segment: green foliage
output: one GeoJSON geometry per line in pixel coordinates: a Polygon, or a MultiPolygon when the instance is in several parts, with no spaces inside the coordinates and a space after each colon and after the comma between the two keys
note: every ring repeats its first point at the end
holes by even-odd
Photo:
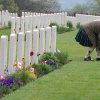
{"type": "Polygon", "coordinates": [[[58,31],[58,33],[65,33],[67,29],[67,28],[63,26],[59,26],[58,31]]]}
{"type": "Polygon", "coordinates": [[[10,89],[5,86],[0,86],[0,98],[3,97],[4,94],[8,94],[12,91],[10,89]]]}
{"type": "Polygon", "coordinates": [[[15,73],[7,76],[7,78],[14,78],[20,82],[22,84],[20,85],[25,85],[31,81],[31,79],[29,75],[28,76],[28,72],[27,74],[25,70],[19,70],[15,73]]]}
{"type": "Polygon", "coordinates": [[[10,10],[10,12],[16,12],[20,13],[20,11],[26,11],[41,12],[50,12],[59,11],[61,7],[61,6],[57,0],[48,0],[48,4],[45,0],[40,1],[42,0],[0,0],[0,10],[3,10],[1,9],[6,10],[10,10]]]}
{"type": "Polygon", "coordinates": [[[80,21],[79,23],[77,23],[76,27],[78,30],[81,26],[80,21]]]}
{"type": "Polygon", "coordinates": [[[11,21],[8,22],[8,27],[11,28],[11,21]]]}
{"type": "Polygon", "coordinates": [[[8,10],[14,12],[18,11],[18,7],[14,0],[0,0],[0,4],[3,5],[3,9],[6,10],[8,10]]]}
{"type": "Polygon", "coordinates": [[[54,68],[46,64],[34,64],[33,63],[32,68],[36,68],[37,73],[36,71],[37,75],[43,75],[48,73],[54,70],[54,68]]]}
{"type": "Polygon", "coordinates": [[[59,28],[60,26],[55,22],[51,22],[53,23],[50,23],[51,28],[53,26],[57,26],[57,32],[59,32],[59,28]]]}
{"type": "Polygon", "coordinates": [[[67,21],[67,27],[71,28],[72,30],[73,26],[72,21],[67,21]]]}
{"type": "Polygon", "coordinates": [[[89,8],[87,4],[81,4],[80,3],[76,4],[72,9],[72,12],[83,13],[87,13],[88,10],[89,12],[89,8]]]}
{"type": "Polygon", "coordinates": [[[0,10],[4,9],[3,8],[3,5],[1,3],[0,5],[0,10]]]}
{"type": "Polygon", "coordinates": [[[70,25],[66,27],[62,26],[59,26],[55,21],[54,23],[50,23],[50,26],[57,26],[57,32],[60,34],[67,32],[72,31],[73,26],[72,23],[69,22],[68,25],[70,25]]]}
{"type": "Polygon", "coordinates": [[[7,29],[0,29],[0,36],[4,35],[8,36],[8,40],[10,40],[11,29],[5,28],[7,29]]]}
{"type": "Polygon", "coordinates": [[[55,53],[55,55],[57,58],[59,62],[60,63],[64,65],[65,64],[67,64],[68,60],[68,53],[66,52],[63,52],[59,53],[55,53]]]}
{"type": "Polygon", "coordinates": [[[18,6],[20,10],[26,10],[30,8],[29,5],[30,7],[30,0],[14,0],[14,1],[18,6]]]}
{"type": "Polygon", "coordinates": [[[42,63],[43,61],[50,60],[54,60],[52,61],[57,62],[57,58],[50,52],[44,54],[39,58],[39,62],[42,63]]]}

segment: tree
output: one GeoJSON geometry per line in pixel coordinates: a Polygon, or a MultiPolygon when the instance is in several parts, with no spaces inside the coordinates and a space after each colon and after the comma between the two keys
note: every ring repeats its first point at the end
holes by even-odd
{"type": "Polygon", "coordinates": [[[17,5],[18,6],[20,10],[27,10],[28,8],[29,6],[30,8],[30,0],[14,0],[17,5]]]}
{"type": "Polygon", "coordinates": [[[0,0],[0,4],[2,5],[4,10],[7,10],[15,12],[17,9],[18,11],[18,7],[15,3],[14,0],[0,0]]]}
{"type": "Polygon", "coordinates": [[[33,2],[34,6],[33,4],[35,11],[42,12],[58,12],[61,8],[61,6],[57,0],[31,0],[31,5],[33,2]]]}
{"type": "Polygon", "coordinates": [[[100,14],[100,0],[88,0],[86,4],[76,4],[71,10],[71,12],[82,13],[95,14],[100,14]]]}
{"type": "Polygon", "coordinates": [[[71,9],[71,12],[75,13],[73,12],[80,13],[88,13],[88,6],[85,4],[77,4],[71,9]]]}
{"type": "Polygon", "coordinates": [[[0,5],[0,10],[4,9],[3,8],[3,5],[1,3],[0,5]]]}
{"type": "Polygon", "coordinates": [[[19,10],[18,9],[21,11],[23,10],[26,11],[43,12],[56,12],[60,10],[61,8],[61,6],[57,0],[0,0],[0,2],[1,6],[2,4],[1,9],[3,5],[3,9],[5,10],[9,10],[14,12],[19,10]]]}
{"type": "Polygon", "coordinates": [[[95,0],[98,6],[100,7],[100,0],[95,0]]]}

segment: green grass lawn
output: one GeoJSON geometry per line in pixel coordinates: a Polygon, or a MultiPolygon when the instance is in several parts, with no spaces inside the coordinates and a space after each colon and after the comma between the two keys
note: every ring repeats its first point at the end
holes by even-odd
{"type": "MultiPolygon", "coordinates": [[[[79,45],[74,39],[76,34],[78,30],[77,30],[75,31],[74,31],[62,34],[58,34],[57,37],[57,48],[61,51],[68,52],[69,58],[67,59],[72,60],[72,61],[65,65],[60,69],[58,69],[32,82],[10,94],[1,99],[2,100],[100,100],[100,75],[100,63],[99,61],[94,61],[86,62],[83,60],[86,52],[87,50],[88,49],[84,47],[79,45]]],[[[92,55],[92,58],[95,60],[96,58],[96,52],[94,51],[92,55]]]]}
{"type": "Polygon", "coordinates": [[[0,37],[3,35],[7,35],[8,36],[8,40],[9,40],[11,32],[11,31],[10,27],[9,29],[6,29],[0,30],[0,37]]]}

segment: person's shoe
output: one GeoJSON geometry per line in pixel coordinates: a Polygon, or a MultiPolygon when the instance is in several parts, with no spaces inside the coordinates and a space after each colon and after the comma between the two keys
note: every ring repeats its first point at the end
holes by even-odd
{"type": "Polygon", "coordinates": [[[86,58],[84,58],[84,61],[93,61],[90,56],[86,58]]]}
{"type": "Polygon", "coordinates": [[[100,61],[100,58],[96,58],[97,61],[100,61]]]}

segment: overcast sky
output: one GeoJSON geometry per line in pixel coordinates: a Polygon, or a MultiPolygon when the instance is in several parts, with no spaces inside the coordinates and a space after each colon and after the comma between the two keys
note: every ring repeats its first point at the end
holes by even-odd
{"type": "Polygon", "coordinates": [[[65,8],[70,9],[74,6],[79,3],[87,3],[88,0],[59,0],[59,1],[61,4],[63,8],[63,9],[67,9],[65,8]]]}

